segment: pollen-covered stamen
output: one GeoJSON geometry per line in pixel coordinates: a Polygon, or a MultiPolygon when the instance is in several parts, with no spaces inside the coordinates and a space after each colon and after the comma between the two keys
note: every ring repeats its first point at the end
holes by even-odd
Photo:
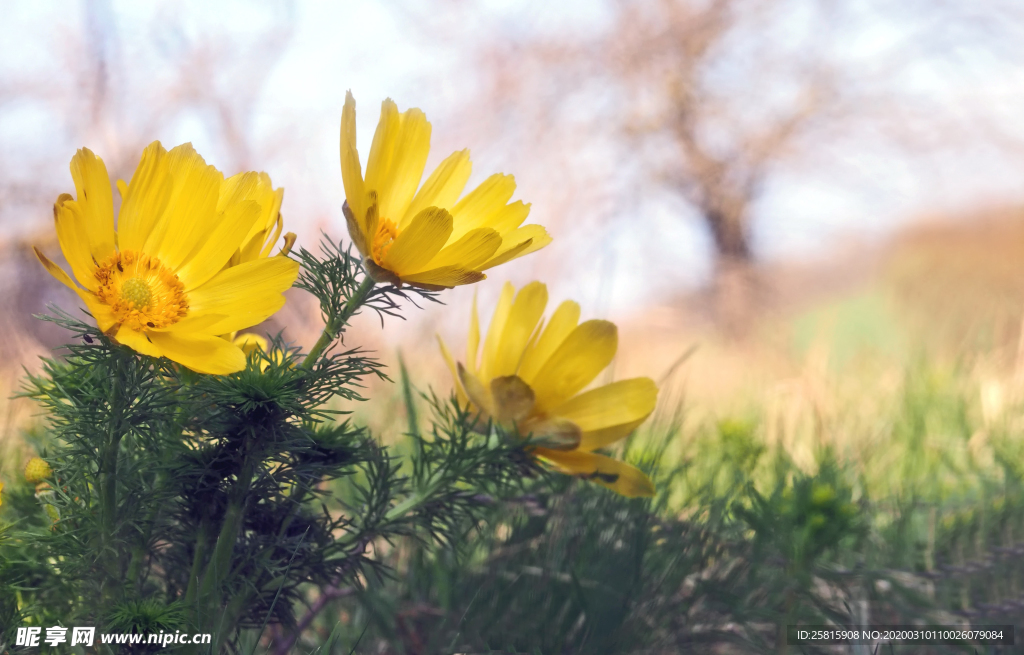
{"type": "Polygon", "coordinates": [[[153,295],[148,283],[144,280],[140,278],[131,278],[122,282],[121,290],[121,298],[127,302],[134,308],[139,309],[143,309],[148,307],[152,301],[153,295]]]}
{"type": "Polygon", "coordinates": [[[371,255],[378,265],[382,265],[383,261],[398,235],[398,230],[396,224],[390,219],[383,218],[379,221],[376,233],[373,238],[371,246],[371,255]]]}
{"type": "Polygon", "coordinates": [[[99,300],[110,307],[117,323],[138,331],[169,327],[187,315],[189,306],[182,282],[156,258],[133,251],[124,251],[112,255],[98,265],[95,275],[100,285],[96,292],[99,300]]]}

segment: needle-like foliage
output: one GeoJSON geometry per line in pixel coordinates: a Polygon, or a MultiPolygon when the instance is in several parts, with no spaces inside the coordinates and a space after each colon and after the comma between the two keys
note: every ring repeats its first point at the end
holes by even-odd
{"type": "MultiPolygon", "coordinates": [[[[25,498],[26,513],[36,518],[8,530],[40,556],[24,560],[49,562],[56,575],[41,574],[14,558],[4,561],[5,573],[20,576],[30,608],[63,593],[59,619],[62,625],[97,625],[106,631],[212,633],[212,644],[183,647],[185,652],[218,652],[240,648],[240,634],[293,628],[310,584],[323,588],[359,585],[389,575],[379,551],[400,536],[427,544],[454,544],[475,527],[482,508],[516,489],[527,460],[519,442],[471,431],[474,421],[458,403],[438,400],[434,426],[428,437],[414,436],[411,452],[395,453],[345,417],[370,378],[387,379],[380,363],[357,347],[334,348],[351,317],[368,307],[383,317],[398,315],[408,290],[373,284],[349,249],[325,239],[319,256],[300,250],[302,273],[296,285],[318,297],[326,326],[321,340],[305,355],[278,336],[249,354],[246,369],[226,376],[200,375],[167,360],[141,356],[72,315],[58,310],[47,319],[68,330],[70,343],[63,358],[46,360],[41,373],[27,378],[24,394],[38,401],[48,420],[50,478],[25,498]]],[[[20,625],[22,608],[0,603],[0,617],[20,625]]],[[[415,291],[421,298],[434,299],[430,292],[415,291]]]]}

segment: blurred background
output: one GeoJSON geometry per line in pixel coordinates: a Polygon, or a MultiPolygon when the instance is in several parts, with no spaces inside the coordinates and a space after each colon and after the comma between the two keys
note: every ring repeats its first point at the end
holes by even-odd
{"type": "MultiPolygon", "coordinates": [[[[843,407],[885,403],[914,361],[949,362],[995,412],[1016,398],[1022,355],[1024,209],[1024,7],[1014,1],[668,0],[537,3],[522,1],[405,0],[391,3],[183,2],[83,1],[8,4],[0,71],[0,295],[5,393],[65,336],[31,317],[53,302],[72,309],[79,304],[31,258],[29,243],[59,257],[50,217],[55,196],[72,188],[67,165],[76,148],[87,146],[104,158],[113,177],[129,178],[144,145],[157,138],[169,146],[188,141],[225,173],[264,169],[286,190],[283,213],[300,246],[314,248],[321,232],[345,238],[338,153],[339,117],[346,89],[355,93],[364,159],[383,98],[424,110],[434,126],[429,169],[454,150],[470,146],[475,162],[471,186],[497,170],[517,175],[517,197],[533,204],[529,221],[544,224],[556,240],[548,249],[493,271],[488,282],[443,294],[446,306],[430,305],[380,327],[374,317],[362,316],[349,342],[366,344],[391,363],[401,351],[418,387],[450,388],[433,337],[461,349],[474,293],[486,322],[502,282],[547,281],[552,300],[577,299],[586,317],[606,317],[620,324],[620,353],[608,377],[648,375],[662,383],[662,411],[675,412],[685,395],[688,421],[713,420],[754,408],[822,426],[843,407]]],[[[301,293],[293,293],[285,310],[265,326],[309,347],[320,328],[318,311],[301,293]]],[[[787,445],[796,453],[824,440],[857,440],[856,431],[816,429],[787,445]]],[[[395,414],[372,404],[358,409],[373,426],[384,429],[395,414]]],[[[379,400],[401,413],[396,393],[379,400]]]]}
{"type": "MultiPolygon", "coordinates": [[[[650,375],[661,388],[657,412],[620,455],[647,466],[661,454],[658,500],[645,510],[582,484],[567,487],[566,508],[578,502],[585,526],[550,539],[551,549],[516,550],[496,536],[492,588],[500,595],[520,588],[501,577],[520,557],[529,570],[573,571],[572,580],[627,580],[601,587],[575,611],[554,611],[560,577],[536,577],[516,612],[485,613],[481,579],[461,565],[417,577],[415,560],[397,552],[378,637],[415,651],[431,615],[452,617],[456,637],[465,626],[539,640],[577,634],[586,615],[599,630],[616,626],[589,603],[622,603],[636,637],[673,644],[660,652],[682,652],[693,631],[747,621],[789,624],[795,583],[824,616],[838,616],[830,574],[849,576],[857,616],[920,617],[938,607],[944,625],[965,618],[1018,622],[1024,603],[1024,420],[1024,6],[1017,0],[563,0],[398,0],[386,3],[43,1],[5,3],[0,89],[0,398],[9,398],[23,377],[67,338],[52,325],[32,318],[53,303],[72,311],[81,303],[46,274],[30,254],[32,243],[61,261],[50,215],[56,196],[73,188],[67,163],[85,145],[104,158],[112,177],[129,179],[145,144],[190,142],[225,174],[263,169],[285,190],[283,213],[300,246],[315,250],[321,232],[346,240],[338,147],[340,114],[347,89],[355,94],[364,162],[383,98],[424,110],[434,126],[428,170],[454,150],[472,148],[474,186],[496,170],[516,175],[517,198],[533,204],[529,221],[545,225],[555,242],[540,252],[491,271],[487,282],[457,289],[382,326],[373,315],[358,316],[345,342],[374,350],[421,391],[452,388],[434,337],[461,353],[474,294],[486,325],[503,282],[546,281],[553,306],[568,297],[580,301],[584,317],[608,318],[620,325],[619,355],[600,381],[650,375]],[[855,502],[856,520],[818,501],[855,502]],[[666,537],[650,541],[647,511],[666,537]],[[800,579],[774,553],[812,573],[800,579]]],[[[36,406],[23,399],[0,402],[0,480],[14,485],[26,460],[47,445],[36,406]]],[[[395,383],[367,389],[372,401],[343,407],[392,444],[408,429],[415,406],[426,423],[427,405],[395,383]]],[[[322,329],[315,303],[294,290],[285,309],[256,331],[278,332],[307,349],[322,329]]],[[[309,632],[310,647],[344,622],[362,639],[365,597],[325,612],[309,632]]]]}

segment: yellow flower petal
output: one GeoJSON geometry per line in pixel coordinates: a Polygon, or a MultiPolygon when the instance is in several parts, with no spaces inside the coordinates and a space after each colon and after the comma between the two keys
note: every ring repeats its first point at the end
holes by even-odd
{"type": "MultiPolygon", "coordinates": [[[[263,199],[261,191],[261,179],[258,173],[251,171],[237,174],[221,181],[216,208],[217,213],[223,213],[232,205],[254,199],[258,204],[263,199]]],[[[258,229],[264,227],[260,225],[258,229]]]]}
{"type": "Polygon", "coordinates": [[[340,145],[342,174],[345,192],[348,206],[354,216],[357,229],[364,235],[368,234],[365,222],[367,209],[366,194],[359,157],[356,144],[356,117],[355,102],[350,90],[346,94],[342,116],[340,145]]]}
{"type": "Polygon", "coordinates": [[[414,196],[421,180],[429,151],[431,127],[422,111],[414,107],[401,114],[392,100],[388,99],[382,103],[381,116],[370,151],[364,180],[365,190],[377,192],[380,217],[397,222],[402,219],[414,196]]]}
{"type": "Polygon", "coordinates": [[[384,257],[382,266],[403,278],[405,273],[420,273],[441,249],[451,234],[452,217],[445,209],[431,207],[420,212],[406,228],[399,233],[384,257]]]}
{"type": "Polygon", "coordinates": [[[78,290],[78,295],[86,305],[89,312],[96,321],[99,328],[103,333],[108,334],[117,324],[117,320],[110,306],[102,303],[92,292],[78,290]]]}
{"type": "Polygon", "coordinates": [[[485,338],[482,355],[478,369],[480,377],[487,382],[493,377],[492,373],[500,345],[500,339],[512,305],[515,289],[511,283],[506,282],[504,286],[485,338]]]}
{"type": "Polygon", "coordinates": [[[520,365],[519,374],[528,384],[535,378],[536,374],[554,352],[577,326],[579,321],[580,309],[578,303],[571,301],[565,301],[555,311],[538,339],[529,346],[520,365]]]}
{"type": "Polygon", "coordinates": [[[86,147],[78,151],[71,161],[70,170],[76,189],[76,201],[80,209],[85,231],[87,235],[91,256],[98,260],[106,259],[115,249],[113,202],[111,184],[104,162],[86,147]]]}
{"type": "Polygon", "coordinates": [[[370,240],[364,226],[365,218],[357,218],[347,199],[342,206],[342,211],[346,221],[346,226],[353,243],[356,247],[364,262],[368,263],[372,261],[372,257],[370,249],[370,240]]]}
{"type": "Polygon", "coordinates": [[[580,449],[590,451],[607,446],[624,437],[647,418],[656,407],[658,388],[650,378],[635,378],[615,382],[578,395],[551,410],[552,415],[567,419],[578,425],[583,432],[580,449]]]}
{"type": "Polygon", "coordinates": [[[283,228],[280,211],[284,193],[284,189],[274,189],[270,177],[265,173],[248,172],[239,174],[225,180],[222,184],[217,210],[218,214],[224,214],[231,206],[249,201],[255,202],[259,207],[259,214],[242,240],[237,263],[269,255],[283,228]]]}
{"type": "Polygon", "coordinates": [[[243,203],[230,205],[224,213],[217,216],[216,224],[204,241],[199,244],[198,248],[177,272],[179,278],[185,286],[186,292],[205,283],[226,265],[238,246],[260,215],[260,206],[251,200],[243,203]]]}
{"type": "Polygon", "coordinates": [[[467,370],[460,364],[457,364],[457,370],[458,378],[471,402],[478,408],[484,411],[488,416],[494,416],[494,405],[489,391],[477,376],[467,370]]]}
{"type": "Polygon", "coordinates": [[[134,330],[127,326],[122,325],[114,337],[116,341],[131,348],[139,353],[155,357],[161,357],[164,355],[157,346],[148,339],[145,333],[134,330]]]}
{"type": "Polygon", "coordinates": [[[552,463],[562,471],[602,485],[625,497],[649,497],[654,495],[655,489],[650,479],[640,470],[628,464],[599,454],[579,451],[561,451],[537,448],[537,454],[552,463]]]}
{"type": "Polygon", "coordinates": [[[152,332],[149,336],[164,356],[197,372],[208,374],[228,374],[242,370],[246,365],[246,356],[239,347],[224,339],[217,336],[187,333],[165,332],[152,332]]]}
{"type": "Polygon", "coordinates": [[[434,171],[416,194],[407,210],[399,223],[399,227],[408,223],[418,213],[428,207],[450,208],[456,203],[466,184],[473,168],[469,158],[469,149],[454,153],[444,160],[434,171]]]}
{"type": "Polygon", "coordinates": [[[170,175],[166,149],[156,140],[144,150],[139,163],[127,187],[118,216],[117,233],[119,248],[123,250],[142,250],[149,236],[168,205],[173,187],[173,181],[170,175]]]}
{"type": "Polygon", "coordinates": [[[551,243],[552,239],[543,227],[535,224],[531,224],[513,230],[502,237],[503,241],[502,245],[491,259],[480,266],[481,270],[485,270],[539,250],[551,243]]]}
{"type": "Polygon", "coordinates": [[[458,286],[474,283],[485,279],[486,275],[478,271],[470,270],[455,266],[446,266],[409,275],[403,275],[401,281],[413,286],[431,290],[449,289],[458,286]]]}
{"type": "Polygon", "coordinates": [[[216,334],[226,334],[258,324],[278,310],[284,303],[282,292],[291,287],[298,274],[300,264],[285,257],[271,257],[243,263],[220,272],[205,284],[189,292],[190,314],[197,316],[205,313],[222,314],[228,317],[207,329],[216,334]]]}
{"type": "Polygon", "coordinates": [[[529,214],[531,208],[530,204],[517,201],[503,207],[488,220],[487,226],[492,228],[504,235],[519,227],[525,220],[529,214]]]}
{"type": "Polygon", "coordinates": [[[453,238],[457,239],[469,231],[479,227],[489,227],[491,220],[500,215],[515,191],[516,185],[513,175],[497,173],[489,177],[450,209],[454,220],[453,227],[453,238]]]}
{"type": "Polygon", "coordinates": [[[547,287],[539,282],[533,282],[523,287],[516,296],[508,315],[489,375],[496,377],[514,375],[518,370],[522,356],[546,308],[548,298],[547,287]]]}
{"type": "Polygon", "coordinates": [[[37,258],[43,265],[46,269],[53,277],[72,290],[78,292],[79,288],[65,271],[46,257],[37,247],[33,246],[33,250],[37,258]]]}
{"type": "Polygon", "coordinates": [[[469,333],[467,337],[467,365],[470,370],[477,371],[477,354],[479,349],[480,335],[479,322],[477,306],[477,295],[474,291],[471,314],[469,333]]]}
{"type": "MultiPolygon", "coordinates": [[[[261,257],[266,257],[271,255],[274,246],[277,242],[283,230],[283,219],[279,212],[273,224],[269,227],[269,237],[264,238],[264,246],[259,255],[261,257]]],[[[294,243],[295,237],[294,233],[289,233],[291,239],[291,243],[294,243]]],[[[286,244],[286,251],[290,249],[290,244],[286,244]]],[[[283,199],[283,188],[280,195],[283,199]]],[[[286,234],[286,243],[289,238],[286,234]]],[[[260,235],[265,234],[262,231],[260,235]]]]}
{"type": "Polygon", "coordinates": [[[80,207],[68,194],[61,194],[55,203],[54,208],[55,227],[61,249],[72,270],[74,277],[83,286],[90,290],[95,290],[98,284],[93,274],[97,266],[90,251],[88,235],[80,207]]]}
{"type": "MultiPolygon", "coordinates": [[[[262,254],[265,249],[264,244],[267,242],[266,231],[262,229],[246,241],[235,253],[230,260],[230,264],[236,265],[243,262],[250,261],[267,256],[267,254],[262,254]]],[[[266,248],[269,249],[271,246],[267,244],[266,248]]]]}
{"type": "Polygon", "coordinates": [[[174,332],[181,333],[198,332],[211,333],[216,331],[218,324],[229,318],[225,314],[207,313],[191,313],[190,315],[167,327],[163,328],[146,329],[146,333],[159,332],[174,332]]]}
{"type": "Polygon", "coordinates": [[[261,350],[268,354],[270,350],[268,341],[264,337],[250,333],[245,333],[238,336],[231,341],[241,348],[245,354],[249,354],[257,350],[261,350]]]}
{"type": "Polygon", "coordinates": [[[429,263],[430,268],[449,266],[457,266],[468,269],[475,269],[489,259],[502,243],[502,239],[497,232],[489,228],[479,228],[469,232],[457,241],[443,248],[429,263]]]}
{"type": "Polygon", "coordinates": [[[187,143],[172,149],[168,154],[168,167],[175,183],[168,206],[146,241],[143,251],[159,258],[162,263],[176,272],[209,236],[216,224],[216,212],[223,176],[215,167],[207,165],[202,157],[187,143]]]}
{"type": "MultiPolygon", "coordinates": [[[[258,335],[250,333],[246,333],[238,336],[232,340],[233,344],[241,348],[247,357],[258,351],[270,356],[273,361],[280,364],[284,361],[285,354],[280,351],[275,351],[271,354],[271,348],[268,340],[258,335]]],[[[261,372],[270,367],[271,361],[266,357],[260,357],[257,362],[261,372]]]]}
{"type": "Polygon", "coordinates": [[[451,373],[455,386],[457,398],[460,404],[464,406],[468,403],[468,398],[462,386],[455,361],[442,339],[439,335],[437,339],[444,359],[451,373]]]}
{"type": "Polygon", "coordinates": [[[543,448],[561,451],[577,449],[581,443],[582,433],[579,427],[569,420],[557,417],[539,421],[527,420],[520,428],[520,433],[529,435],[532,442],[543,448]]]}
{"type": "Polygon", "coordinates": [[[537,395],[539,411],[547,412],[561,404],[583,389],[611,362],[617,349],[617,330],[614,324],[604,320],[589,320],[576,327],[553,353],[537,374],[531,385],[537,395]]]}

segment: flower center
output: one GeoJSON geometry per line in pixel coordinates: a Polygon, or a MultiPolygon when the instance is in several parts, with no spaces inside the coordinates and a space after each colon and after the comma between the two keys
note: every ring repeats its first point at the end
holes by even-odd
{"type": "Polygon", "coordinates": [[[383,261],[398,235],[398,230],[396,224],[389,219],[384,218],[379,221],[377,230],[371,245],[371,254],[376,263],[382,265],[383,261]]]}
{"type": "Polygon", "coordinates": [[[156,258],[134,251],[122,251],[109,257],[101,263],[95,273],[100,285],[96,293],[99,300],[110,307],[118,324],[123,324],[137,331],[164,328],[176,323],[187,315],[189,306],[183,283],[156,258]]]}
{"type": "Polygon", "coordinates": [[[136,277],[125,280],[122,284],[121,289],[121,298],[125,301],[137,308],[143,309],[149,306],[152,300],[152,293],[147,282],[140,278],[136,277]]]}

